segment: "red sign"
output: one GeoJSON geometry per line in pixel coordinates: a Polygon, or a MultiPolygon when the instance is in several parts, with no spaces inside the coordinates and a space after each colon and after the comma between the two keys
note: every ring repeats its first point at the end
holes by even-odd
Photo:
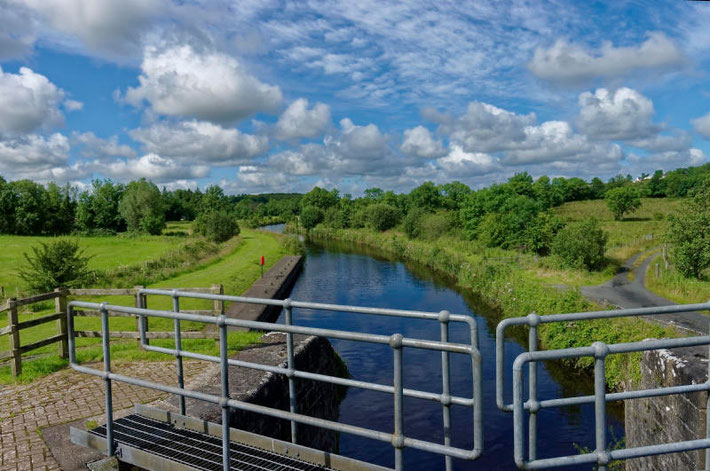
{"type": "Polygon", "coordinates": [[[260,262],[262,267],[263,265],[264,267],[265,262],[265,258],[262,254],[260,262]]]}

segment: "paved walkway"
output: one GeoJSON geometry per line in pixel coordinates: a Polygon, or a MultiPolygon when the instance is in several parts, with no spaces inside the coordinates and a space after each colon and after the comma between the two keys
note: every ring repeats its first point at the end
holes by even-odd
{"type": "MultiPolygon", "coordinates": [[[[72,370],[63,370],[26,385],[6,386],[0,389],[0,471],[21,470],[60,470],[60,466],[41,436],[42,429],[80,419],[103,415],[105,401],[103,380],[98,377],[77,373],[72,370]]],[[[176,386],[175,362],[133,362],[113,367],[115,372],[176,386]]],[[[114,382],[113,387],[114,410],[127,409],[138,403],[148,403],[165,397],[166,393],[114,382]]],[[[185,362],[187,380],[199,371],[189,367],[190,362],[185,362]]],[[[95,368],[102,369],[98,363],[95,368]]]]}
{"type": "MultiPolygon", "coordinates": [[[[647,257],[637,268],[633,268],[637,261],[642,255],[654,250],[637,254],[629,259],[625,263],[613,279],[601,285],[581,287],[581,293],[590,300],[604,304],[610,304],[623,309],[646,307],[668,306],[677,304],[653,293],[644,287],[647,269],[658,254],[647,257]],[[633,269],[634,275],[633,281],[629,281],[628,275],[633,269]]],[[[706,335],[708,331],[710,317],[697,312],[687,312],[680,314],[667,314],[645,317],[683,330],[706,335]]]]}

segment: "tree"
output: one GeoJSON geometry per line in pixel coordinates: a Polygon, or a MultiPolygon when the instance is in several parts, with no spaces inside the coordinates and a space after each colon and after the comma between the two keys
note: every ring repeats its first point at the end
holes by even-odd
{"type": "Polygon", "coordinates": [[[413,207],[418,207],[426,211],[432,212],[442,207],[442,199],[439,190],[433,182],[427,181],[414,189],[408,194],[413,207]]]}
{"type": "Polygon", "coordinates": [[[118,207],[121,199],[125,190],[124,186],[120,184],[114,183],[110,180],[94,180],[90,191],[83,192],[79,197],[78,205],[76,213],[77,224],[79,228],[84,231],[105,231],[116,232],[125,230],[125,222],[121,216],[118,207]]]}
{"type": "Polygon", "coordinates": [[[367,207],[367,213],[368,217],[366,222],[366,226],[374,230],[382,232],[395,226],[399,222],[400,216],[400,212],[396,207],[382,203],[377,203],[367,207]]]}
{"type": "Polygon", "coordinates": [[[146,232],[152,235],[159,235],[165,226],[165,211],[161,194],[156,185],[144,179],[131,182],[128,184],[119,204],[119,211],[121,215],[125,220],[129,231],[142,232],[146,232]]]}
{"type": "Polygon", "coordinates": [[[20,272],[20,276],[32,291],[39,292],[48,292],[60,287],[73,288],[82,286],[89,281],[90,274],[88,263],[91,257],[85,255],[84,251],[80,248],[78,242],[70,240],[58,239],[32,247],[32,254],[23,253],[27,265],[20,272]]]}
{"type": "Polygon", "coordinates": [[[322,209],[316,206],[309,205],[304,207],[301,211],[300,219],[301,221],[301,225],[307,230],[314,228],[318,224],[323,221],[324,217],[324,213],[322,209]]]}
{"type": "Polygon", "coordinates": [[[16,199],[14,233],[20,235],[40,235],[43,231],[47,215],[45,203],[46,199],[46,191],[44,187],[32,181],[26,179],[11,182],[9,185],[14,193],[16,199]]]}
{"type": "Polygon", "coordinates": [[[439,186],[439,191],[443,198],[445,206],[453,210],[459,210],[467,195],[472,191],[469,186],[459,181],[447,183],[439,186]]]}
{"type": "Polygon", "coordinates": [[[654,198],[661,197],[665,197],[665,186],[664,175],[662,170],[656,170],[651,178],[647,184],[647,190],[648,196],[654,198]]]}
{"type": "Polygon", "coordinates": [[[47,217],[45,223],[45,233],[53,235],[68,234],[74,229],[76,208],[76,189],[67,184],[61,187],[52,182],[47,185],[45,207],[46,205],[47,217]]]}
{"type": "Polygon", "coordinates": [[[338,203],[339,198],[339,194],[337,189],[330,191],[324,189],[316,186],[309,192],[305,194],[301,200],[301,207],[304,209],[309,206],[317,208],[324,211],[338,203]]]}
{"type": "Polygon", "coordinates": [[[710,267],[710,232],[708,228],[710,224],[710,179],[707,179],[688,203],[681,206],[675,214],[669,215],[668,239],[672,247],[672,254],[675,265],[679,272],[688,277],[700,278],[704,270],[710,267]]]}
{"type": "Polygon", "coordinates": [[[592,270],[601,268],[604,263],[604,256],[608,234],[601,229],[599,222],[595,218],[582,221],[571,223],[559,231],[555,237],[552,246],[552,253],[560,258],[564,265],[574,268],[592,270]]]}
{"type": "Polygon", "coordinates": [[[210,241],[220,243],[226,241],[240,233],[240,228],[235,218],[226,211],[208,211],[210,212],[200,214],[196,219],[193,226],[195,232],[202,235],[210,241]]]}
{"type": "Polygon", "coordinates": [[[200,213],[207,213],[213,211],[229,211],[231,206],[228,197],[225,196],[222,188],[216,185],[210,185],[205,191],[201,198],[199,207],[200,213]]]}
{"type": "Polygon", "coordinates": [[[14,233],[15,219],[16,196],[11,187],[1,175],[0,177],[0,233],[9,234],[14,233]]]}
{"type": "Polygon", "coordinates": [[[624,214],[637,210],[641,205],[640,193],[637,188],[630,186],[625,186],[612,189],[607,191],[605,197],[607,205],[616,220],[621,220],[624,214]]]}

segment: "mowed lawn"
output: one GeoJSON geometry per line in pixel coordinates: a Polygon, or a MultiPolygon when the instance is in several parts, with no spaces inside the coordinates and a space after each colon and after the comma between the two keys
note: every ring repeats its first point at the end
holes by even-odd
{"type": "MultiPolygon", "coordinates": [[[[198,264],[191,269],[174,277],[151,286],[159,288],[175,288],[208,287],[214,284],[223,284],[225,294],[240,294],[247,290],[260,274],[259,259],[263,255],[266,261],[265,271],[288,252],[282,245],[278,235],[254,230],[243,230],[239,237],[230,241],[225,244],[226,252],[220,257],[215,257],[203,264],[198,264]]],[[[50,323],[21,331],[21,344],[28,344],[55,334],[55,323],[50,323]]],[[[135,305],[135,298],[128,296],[104,296],[81,299],[92,302],[107,302],[118,305],[135,305]]],[[[110,322],[111,330],[136,331],[136,323],[134,318],[113,317],[110,322]]],[[[100,319],[80,316],[76,321],[76,330],[100,330],[100,319]]],[[[121,358],[122,352],[128,359],[135,355],[135,342],[116,342],[117,358],[121,358]]],[[[173,331],[173,321],[166,319],[151,319],[149,329],[153,331],[173,331]]],[[[186,347],[199,351],[210,352],[214,350],[214,341],[193,340],[187,342],[186,347]]],[[[148,299],[149,308],[172,309],[171,298],[154,296],[148,299]]],[[[185,299],[181,303],[181,309],[211,309],[212,302],[185,299]]],[[[53,311],[50,304],[45,304],[40,312],[22,314],[22,321],[43,315],[53,311]]],[[[200,330],[205,326],[199,323],[183,322],[183,330],[200,330]]],[[[232,341],[236,348],[252,338],[235,335],[232,341]]],[[[97,343],[98,339],[82,339],[77,340],[77,346],[90,346],[97,343]]],[[[0,336],[0,351],[8,350],[8,336],[0,336]]],[[[51,345],[32,353],[39,354],[56,351],[57,345],[51,345]]],[[[83,356],[93,358],[101,353],[97,349],[89,348],[83,356]]],[[[157,237],[158,242],[167,238],[167,242],[184,241],[184,238],[157,237]]],[[[4,312],[0,316],[0,328],[7,325],[7,317],[4,312]]],[[[0,368],[0,384],[6,374],[7,366],[0,368]]],[[[118,243],[114,250],[120,253],[127,250],[118,243]]],[[[105,268],[114,267],[108,261],[109,257],[104,257],[105,268]]],[[[132,256],[134,263],[141,263],[144,259],[132,256]]],[[[166,246],[163,250],[168,250],[173,246],[166,246]]],[[[162,344],[166,341],[155,341],[162,344]]]]}

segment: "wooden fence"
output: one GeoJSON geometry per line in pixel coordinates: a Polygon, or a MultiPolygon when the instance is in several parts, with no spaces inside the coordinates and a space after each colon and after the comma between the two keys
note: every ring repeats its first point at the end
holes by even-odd
{"type": "MultiPolygon", "coordinates": [[[[58,289],[50,293],[41,294],[21,299],[10,299],[0,307],[0,313],[8,312],[8,325],[0,330],[0,336],[9,335],[9,351],[0,351],[0,362],[9,361],[13,378],[22,373],[22,355],[54,343],[59,343],[58,353],[61,358],[68,358],[67,307],[69,296],[135,296],[137,305],[148,306],[147,295],[141,295],[142,300],[138,300],[138,292],[144,286],[138,286],[128,289],[58,289]],[[25,345],[21,345],[20,334],[22,330],[44,324],[56,321],[56,335],[25,345]],[[19,308],[54,299],[56,312],[35,319],[20,321],[19,308]]],[[[217,339],[216,332],[187,331],[182,333],[183,339],[217,339]]],[[[218,294],[224,294],[223,285],[217,284],[207,288],[179,288],[183,291],[218,294]]],[[[184,310],[180,311],[205,314],[224,314],[224,303],[220,301],[213,301],[213,308],[209,310],[184,310]]],[[[138,331],[111,331],[110,336],[114,338],[128,338],[137,339],[140,345],[140,336],[138,331]]],[[[174,332],[146,332],[147,339],[168,339],[174,336],[174,332]]],[[[87,331],[75,330],[76,337],[98,338],[102,335],[100,331],[87,331]]],[[[88,310],[76,310],[75,316],[99,317],[101,312],[88,310]]],[[[129,314],[115,312],[109,310],[109,315],[135,317],[129,314]]]]}

